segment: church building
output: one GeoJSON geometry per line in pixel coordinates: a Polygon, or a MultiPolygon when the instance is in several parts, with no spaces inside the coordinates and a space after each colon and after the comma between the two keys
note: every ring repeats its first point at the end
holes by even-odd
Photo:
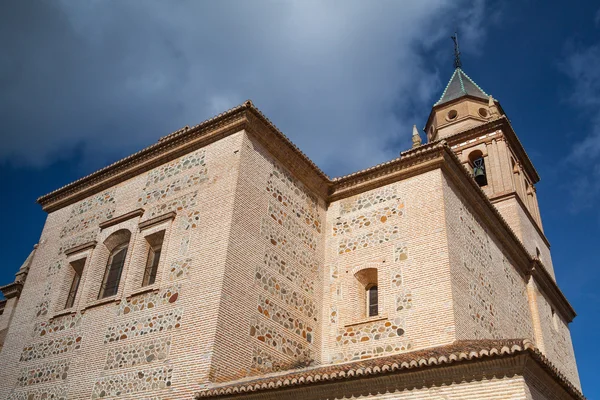
{"type": "Polygon", "coordinates": [[[102,399],[178,400],[209,399],[410,399],[447,400],[516,399],[539,400],[583,399],[569,328],[576,314],[558,286],[535,190],[540,178],[499,102],[473,81],[456,61],[454,73],[426,121],[423,140],[415,126],[412,147],[394,159],[342,177],[329,178],[249,101],[192,127],[185,127],[159,139],[155,144],[37,199],[48,215],[41,237],[11,283],[0,288],[5,297],[0,313],[0,398],[17,400],[102,399]]]}

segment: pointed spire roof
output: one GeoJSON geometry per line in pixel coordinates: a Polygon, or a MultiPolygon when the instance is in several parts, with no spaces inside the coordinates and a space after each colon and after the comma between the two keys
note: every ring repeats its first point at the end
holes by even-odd
{"type": "Polygon", "coordinates": [[[437,106],[457,99],[467,95],[479,98],[487,101],[489,97],[460,67],[457,67],[454,72],[441,97],[433,106],[437,106]]]}

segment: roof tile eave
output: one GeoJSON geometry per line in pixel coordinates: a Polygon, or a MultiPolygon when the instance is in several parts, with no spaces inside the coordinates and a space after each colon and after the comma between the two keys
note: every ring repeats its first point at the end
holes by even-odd
{"type": "Polygon", "coordinates": [[[485,358],[494,358],[512,356],[525,353],[530,354],[568,391],[577,399],[584,400],[582,393],[527,339],[501,339],[497,340],[468,340],[458,341],[447,345],[418,350],[412,352],[355,361],[339,364],[333,364],[311,367],[296,371],[284,371],[263,376],[244,379],[219,385],[197,392],[195,398],[212,398],[232,394],[289,388],[340,379],[347,379],[387,373],[416,368],[424,368],[445,365],[467,361],[475,361],[485,358]]]}

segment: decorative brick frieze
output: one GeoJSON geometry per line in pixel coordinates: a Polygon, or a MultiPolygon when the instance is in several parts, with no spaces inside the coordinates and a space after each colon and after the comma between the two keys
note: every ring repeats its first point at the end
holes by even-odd
{"type": "Polygon", "coordinates": [[[400,238],[400,232],[398,226],[392,226],[388,227],[383,227],[370,232],[364,233],[353,237],[340,239],[338,249],[338,253],[341,254],[352,252],[360,249],[374,246],[396,240],[400,238]]]}
{"type": "Polygon", "coordinates": [[[149,292],[133,296],[120,303],[116,312],[117,316],[124,315],[144,310],[152,309],[159,306],[169,304],[173,304],[178,300],[180,289],[180,285],[174,285],[169,287],[161,289],[157,292],[149,292]]]}
{"type": "Polygon", "coordinates": [[[259,266],[256,271],[256,280],[262,287],[267,292],[283,301],[288,305],[292,306],[298,311],[317,322],[317,309],[316,305],[312,299],[291,288],[288,284],[284,283],[279,277],[263,268],[259,266]]]}
{"type": "Polygon", "coordinates": [[[160,368],[147,369],[123,373],[98,379],[95,383],[92,392],[92,399],[113,398],[140,392],[169,388],[172,384],[172,375],[173,369],[170,367],[158,367],[160,368]]]}
{"type": "Polygon", "coordinates": [[[147,364],[157,360],[165,360],[168,356],[171,344],[171,337],[164,337],[166,338],[155,339],[126,345],[110,349],[108,352],[104,369],[107,370],[137,366],[147,364]]]}
{"type": "Polygon", "coordinates": [[[393,218],[404,216],[404,204],[400,199],[398,202],[375,210],[369,211],[344,218],[340,217],[336,218],[333,224],[332,231],[332,236],[340,236],[345,234],[349,234],[361,229],[387,223],[393,218]]]}
{"type": "Polygon", "coordinates": [[[182,309],[174,309],[147,316],[142,316],[119,323],[115,325],[109,326],[104,339],[104,343],[109,343],[145,335],[152,333],[169,331],[180,327],[182,315],[182,309]]]}
{"type": "Polygon", "coordinates": [[[82,336],[78,334],[63,336],[32,344],[24,348],[21,354],[20,361],[29,361],[46,358],[47,357],[63,354],[77,350],[81,347],[82,336]]]}
{"type": "Polygon", "coordinates": [[[346,200],[342,200],[340,203],[340,215],[346,214],[372,207],[394,199],[398,199],[398,195],[395,188],[392,186],[386,186],[382,188],[362,194],[357,197],[346,200]]]}
{"type": "Polygon", "coordinates": [[[270,347],[288,356],[296,358],[306,359],[310,359],[310,352],[307,346],[299,342],[301,341],[289,338],[262,322],[256,321],[252,321],[250,329],[250,336],[264,343],[270,347]]]}
{"type": "Polygon", "coordinates": [[[290,332],[302,337],[307,343],[312,343],[313,339],[313,330],[311,326],[309,326],[307,322],[295,316],[266,297],[261,295],[258,302],[258,312],[268,319],[280,325],[290,332]]]}
{"type": "Polygon", "coordinates": [[[67,379],[69,368],[69,361],[65,360],[60,360],[45,363],[29,367],[22,368],[17,382],[17,386],[28,386],[43,383],[58,381],[67,379]]]}
{"type": "Polygon", "coordinates": [[[39,322],[34,325],[33,336],[44,336],[80,327],[82,320],[82,314],[78,313],[76,314],[72,314],[64,315],[48,321],[39,322]]]}

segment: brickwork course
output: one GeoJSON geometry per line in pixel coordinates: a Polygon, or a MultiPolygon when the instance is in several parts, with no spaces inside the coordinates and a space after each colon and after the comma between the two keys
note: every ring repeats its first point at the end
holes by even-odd
{"type": "Polygon", "coordinates": [[[556,284],[549,244],[543,230],[535,189],[538,175],[497,100],[485,93],[459,68],[425,124],[426,142],[414,132],[413,147],[393,160],[340,178],[329,178],[278,130],[250,101],[192,127],[186,127],[161,138],[156,144],[38,199],[48,216],[39,241],[10,284],[0,288],[6,297],[0,317],[0,399],[157,399],[244,398],[337,399],[357,397],[379,399],[583,399],[568,325],[576,314],[556,284]],[[116,289],[103,297],[108,262],[124,244],[128,246],[116,289]],[[153,283],[145,272],[158,245],[161,251],[153,283]]]}

